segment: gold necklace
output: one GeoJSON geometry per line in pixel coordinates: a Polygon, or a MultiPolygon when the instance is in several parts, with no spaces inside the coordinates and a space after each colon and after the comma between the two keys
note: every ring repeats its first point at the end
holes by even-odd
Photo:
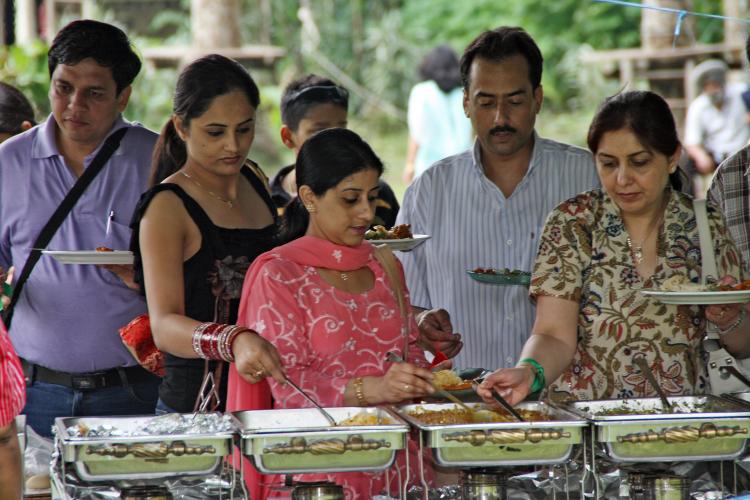
{"type": "Polygon", "coordinates": [[[230,199],[224,198],[215,193],[204,186],[186,172],[184,170],[180,170],[180,173],[200,188],[207,192],[210,195],[220,201],[226,204],[232,209],[236,203],[236,199],[230,199]]]}
{"type": "Polygon", "coordinates": [[[663,213],[659,218],[656,224],[655,224],[650,227],[648,232],[639,245],[633,245],[629,233],[626,239],[627,243],[631,256],[638,266],[642,263],[644,259],[643,250],[643,246],[654,230],[657,227],[661,224],[663,217],[663,213]]]}

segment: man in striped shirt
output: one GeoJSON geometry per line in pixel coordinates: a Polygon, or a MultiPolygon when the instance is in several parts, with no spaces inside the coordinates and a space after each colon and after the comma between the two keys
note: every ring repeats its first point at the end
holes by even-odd
{"type": "MultiPolygon", "coordinates": [[[[531,271],[536,255],[539,237],[548,213],[562,201],[599,185],[592,157],[587,151],[539,137],[534,130],[536,116],[542,105],[542,55],[532,38],[521,28],[501,27],[481,34],[467,48],[461,60],[465,112],[471,120],[477,137],[473,149],[437,162],[410,186],[405,195],[397,223],[411,223],[414,234],[428,234],[433,237],[411,252],[399,254],[405,269],[412,304],[420,310],[443,309],[451,313],[450,321],[432,325],[432,332],[422,339],[436,350],[455,352],[455,346],[463,340],[463,348],[454,361],[456,366],[494,368],[513,365],[533,325],[534,309],[524,286],[498,286],[479,283],[470,279],[466,272],[477,267],[509,268],[531,271]],[[453,331],[464,333],[461,340],[453,331]]],[[[440,316],[433,314],[421,321],[433,321],[440,316]]]]}

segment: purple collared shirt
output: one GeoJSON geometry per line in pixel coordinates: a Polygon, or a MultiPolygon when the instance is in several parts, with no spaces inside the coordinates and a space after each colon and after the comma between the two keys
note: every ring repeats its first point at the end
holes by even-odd
{"type": "MultiPolygon", "coordinates": [[[[146,303],[139,294],[127,288],[116,275],[98,266],[62,264],[43,254],[30,276],[16,305],[10,335],[19,357],[54,370],[77,373],[135,365],[135,361],[121,342],[118,329],[137,316],[146,312],[146,303]]],[[[0,266],[6,269],[13,264],[16,268],[15,279],[19,276],[38,234],[77,179],[67,166],[56,145],[54,119],[51,115],[45,122],[4,142],[0,147],[0,266]]],[[[152,150],[158,135],[137,124],[130,123],[119,117],[109,134],[123,127],[129,128],[119,147],[102,170],[85,191],[47,246],[53,250],[93,250],[101,245],[121,251],[129,248],[131,232],[129,222],[140,194],[147,189],[152,150]],[[108,235],[106,222],[113,212],[108,235]]],[[[86,169],[98,152],[98,148],[84,159],[86,169]]]]}

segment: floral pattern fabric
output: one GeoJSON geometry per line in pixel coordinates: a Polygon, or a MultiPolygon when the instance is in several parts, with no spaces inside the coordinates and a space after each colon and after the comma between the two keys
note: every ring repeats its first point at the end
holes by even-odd
{"type": "MultiPolygon", "coordinates": [[[[701,279],[701,256],[697,226],[691,198],[671,190],[658,236],[658,262],[653,276],[642,278],[636,269],[627,241],[628,236],[616,205],[603,190],[592,190],[562,203],[549,216],[541,240],[530,289],[531,297],[553,296],[579,303],[578,342],[573,362],[550,387],[552,397],[582,400],[656,396],[655,392],[632,360],[634,355],[644,356],[659,384],[668,395],[700,394],[709,392],[701,341],[705,332],[705,319],[702,307],[667,305],[641,294],[640,290],[656,288],[673,275],[685,275],[694,283],[701,279]]],[[[708,218],[714,246],[719,277],[726,275],[742,280],[741,260],[724,224],[721,214],[709,207],[708,218]]]]}
{"type": "MultiPolygon", "coordinates": [[[[404,346],[403,322],[395,295],[380,264],[371,255],[367,263],[376,278],[373,288],[365,293],[355,294],[337,289],[321,278],[315,267],[300,264],[277,255],[262,266],[248,300],[246,325],[274,344],[282,358],[287,376],[324,406],[344,406],[343,395],[347,384],[353,377],[384,376],[390,365],[384,357],[389,350],[401,353],[404,346]]],[[[295,474],[295,480],[306,481],[330,480],[344,486],[346,499],[367,499],[384,491],[387,485],[386,473],[295,474]]],[[[275,408],[291,408],[312,406],[289,385],[282,386],[269,377],[275,408]]],[[[409,362],[423,366],[427,365],[423,350],[417,346],[418,328],[410,311],[409,316],[409,362]]],[[[416,447],[410,439],[412,479],[416,477],[417,469],[416,447]]],[[[390,482],[395,491],[397,483],[393,470],[389,470],[390,482]]],[[[402,457],[400,452],[397,464],[404,474],[402,457]]],[[[279,476],[270,481],[282,481],[279,476]]]]}

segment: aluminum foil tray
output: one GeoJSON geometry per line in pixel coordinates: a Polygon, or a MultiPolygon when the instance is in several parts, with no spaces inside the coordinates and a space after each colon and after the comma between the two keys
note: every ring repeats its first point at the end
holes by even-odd
{"type": "Polygon", "coordinates": [[[734,459],[743,454],[750,431],[750,410],[748,406],[717,397],[708,395],[675,397],[667,398],[674,408],[673,413],[664,413],[661,402],[658,398],[642,398],[623,400],[606,400],[570,403],[566,408],[588,420],[594,425],[596,441],[611,460],[619,462],[709,461],[734,459]]]}
{"type": "MultiPolygon", "coordinates": [[[[75,417],[57,418],[55,425],[56,441],[63,460],[67,464],[72,464],[81,479],[94,482],[100,481],[163,478],[178,475],[202,475],[215,473],[221,466],[222,458],[230,453],[235,429],[210,430],[211,426],[203,428],[197,424],[190,428],[180,425],[171,425],[181,420],[192,422],[192,414],[171,414],[162,416],[114,417],[75,417]],[[143,432],[144,427],[149,428],[150,432],[143,432]],[[88,434],[85,430],[95,430],[88,434]]],[[[217,419],[222,419],[221,414],[210,414],[217,419]]],[[[204,414],[197,417],[207,418],[204,414]]]]}
{"type": "Polygon", "coordinates": [[[394,461],[396,450],[405,449],[408,425],[395,414],[383,408],[338,407],[325,409],[338,422],[362,413],[375,417],[376,425],[350,426],[331,426],[317,410],[313,408],[242,411],[233,413],[240,431],[242,453],[252,460],[255,467],[262,473],[282,473],[337,472],[380,470],[390,467],[394,461]]]}
{"type": "MultiPolygon", "coordinates": [[[[562,409],[551,407],[543,403],[526,402],[518,405],[519,409],[543,412],[552,417],[550,421],[502,422],[462,424],[426,424],[409,414],[422,410],[435,411],[457,408],[455,404],[430,404],[406,405],[398,408],[398,413],[411,424],[421,430],[423,439],[432,450],[438,464],[446,466],[471,467],[489,467],[559,463],[567,461],[571,454],[574,446],[582,442],[582,429],[588,425],[587,421],[562,409]]],[[[472,405],[480,410],[488,408],[485,404],[472,405]]]]}

